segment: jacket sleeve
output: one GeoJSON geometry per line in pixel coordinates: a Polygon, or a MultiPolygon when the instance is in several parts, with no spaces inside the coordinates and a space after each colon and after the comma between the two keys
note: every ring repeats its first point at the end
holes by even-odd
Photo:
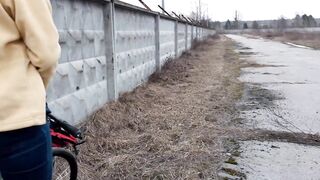
{"type": "Polygon", "coordinates": [[[35,66],[39,72],[42,78],[45,87],[47,87],[50,79],[54,74],[57,63],[60,56],[59,35],[57,30],[54,24],[52,16],[52,8],[49,0],[14,0],[15,22],[17,27],[22,37],[24,42],[27,47],[27,54],[33,66],[35,66]]]}

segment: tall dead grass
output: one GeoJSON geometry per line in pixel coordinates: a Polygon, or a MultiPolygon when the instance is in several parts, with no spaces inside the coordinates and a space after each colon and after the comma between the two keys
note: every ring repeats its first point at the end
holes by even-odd
{"type": "Polygon", "coordinates": [[[295,31],[291,32],[277,31],[272,30],[274,31],[269,31],[265,32],[261,31],[257,31],[250,33],[252,35],[259,36],[270,39],[283,42],[289,42],[302,45],[311,47],[316,49],[320,49],[320,32],[310,32],[304,31],[306,32],[299,32],[295,31]]]}
{"type": "MultiPolygon", "coordinates": [[[[117,102],[113,102],[104,107],[96,113],[83,125],[87,141],[82,147],[79,158],[80,170],[79,180],[139,179],[200,179],[206,177],[210,177],[215,170],[212,164],[215,160],[215,152],[213,147],[216,146],[215,135],[207,125],[200,122],[205,116],[201,108],[195,108],[188,104],[183,103],[184,98],[183,91],[190,75],[190,69],[194,69],[194,63],[199,63],[201,60],[198,53],[189,52],[185,52],[181,58],[166,63],[162,71],[151,76],[149,83],[136,89],[132,92],[123,95],[117,102]]],[[[207,50],[210,42],[205,42],[193,48],[197,51],[202,51],[207,50]]]]}

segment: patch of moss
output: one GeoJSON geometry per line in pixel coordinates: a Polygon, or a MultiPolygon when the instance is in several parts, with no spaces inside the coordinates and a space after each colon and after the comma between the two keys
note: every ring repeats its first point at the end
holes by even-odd
{"type": "Polygon", "coordinates": [[[232,157],[231,157],[226,161],[224,162],[227,163],[235,165],[239,165],[238,164],[234,158],[232,157]]]}
{"type": "Polygon", "coordinates": [[[238,150],[235,151],[231,154],[236,157],[240,157],[240,153],[241,154],[238,150]]]}
{"type": "Polygon", "coordinates": [[[244,173],[237,171],[233,169],[227,168],[222,168],[223,171],[232,176],[236,176],[246,179],[246,175],[244,173]]]}

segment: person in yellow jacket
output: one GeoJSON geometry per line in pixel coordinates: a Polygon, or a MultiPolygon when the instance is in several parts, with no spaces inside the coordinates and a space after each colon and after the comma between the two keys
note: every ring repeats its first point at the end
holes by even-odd
{"type": "Polygon", "coordinates": [[[59,36],[52,18],[52,8],[49,0],[0,0],[0,171],[4,180],[51,180],[52,168],[51,139],[48,125],[46,123],[45,107],[46,97],[46,88],[50,79],[53,75],[60,55],[59,36]]]}

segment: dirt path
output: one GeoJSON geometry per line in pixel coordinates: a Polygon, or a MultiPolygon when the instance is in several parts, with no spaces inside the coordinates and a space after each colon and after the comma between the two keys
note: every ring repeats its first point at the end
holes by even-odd
{"type": "Polygon", "coordinates": [[[110,104],[97,113],[85,124],[88,141],[82,150],[80,159],[81,167],[81,179],[193,179],[212,178],[216,179],[221,162],[225,159],[224,141],[238,132],[224,129],[238,121],[234,104],[241,96],[242,85],[236,79],[240,72],[240,62],[237,55],[233,50],[234,43],[225,37],[210,39],[190,52],[183,55],[180,59],[168,62],[161,74],[153,75],[148,84],[138,88],[134,92],[124,95],[119,101],[110,104]]]}

